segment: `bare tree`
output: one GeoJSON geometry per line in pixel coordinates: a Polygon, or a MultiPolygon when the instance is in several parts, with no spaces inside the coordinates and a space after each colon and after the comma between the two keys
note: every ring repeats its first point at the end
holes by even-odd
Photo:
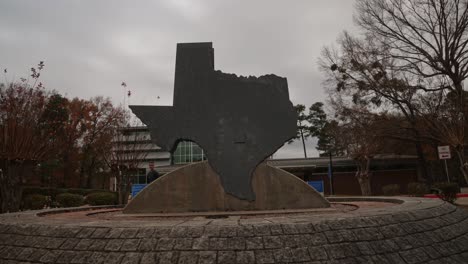
{"type": "Polygon", "coordinates": [[[320,65],[327,78],[328,88],[349,96],[354,103],[363,106],[374,107],[382,111],[387,110],[397,116],[401,115],[404,122],[395,123],[393,129],[388,130],[387,137],[413,143],[420,163],[423,170],[423,177],[429,180],[423,146],[426,140],[422,135],[420,123],[421,107],[422,99],[426,94],[436,92],[426,88],[438,85],[443,87],[446,82],[444,78],[423,78],[416,76],[401,69],[394,58],[390,54],[389,48],[371,38],[360,38],[354,37],[345,32],[338,41],[339,49],[328,47],[323,50],[320,65]]]}
{"type": "Polygon", "coordinates": [[[120,204],[126,204],[131,190],[131,177],[134,176],[140,165],[146,157],[151,147],[151,140],[147,134],[136,129],[137,122],[132,122],[130,113],[123,111],[123,115],[118,124],[112,131],[112,145],[103,151],[108,154],[105,156],[105,160],[111,171],[115,175],[120,204]]]}
{"type": "Polygon", "coordinates": [[[97,97],[93,97],[88,103],[90,106],[86,124],[86,128],[82,142],[82,156],[80,164],[80,178],[81,186],[85,188],[90,188],[92,179],[100,167],[106,166],[102,153],[98,150],[104,146],[112,145],[112,137],[114,128],[119,126],[119,123],[124,116],[123,110],[119,108],[114,107],[109,98],[97,97]]]}
{"type": "MultiPolygon", "coordinates": [[[[425,136],[440,144],[449,145],[456,155],[456,158],[459,164],[459,169],[465,181],[468,182],[468,164],[465,158],[464,151],[468,141],[465,135],[465,130],[467,129],[468,125],[464,120],[463,116],[458,112],[453,94],[444,95],[442,90],[439,94],[434,94],[430,97],[426,98],[427,114],[423,116],[423,119],[426,133],[425,136]]],[[[468,101],[468,96],[464,99],[468,101]]]]}
{"type": "Polygon", "coordinates": [[[336,111],[336,115],[339,120],[339,124],[336,128],[335,134],[342,136],[340,141],[348,156],[355,161],[356,167],[356,172],[355,176],[360,186],[362,195],[367,196],[372,194],[371,186],[370,182],[371,178],[370,165],[372,160],[376,154],[379,154],[383,147],[383,143],[381,133],[380,120],[380,116],[370,112],[367,108],[355,106],[350,107],[346,106],[346,102],[339,100],[334,100],[333,104],[336,111]]]}
{"type": "Polygon", "coordinates": [[[463,89],[462,81],[468,77],[468,36],[467,32],[468,26],[468,0],[357,0],[357,22],[369,35],[387,46],[392,57],[399,60],[401,68],[421,77],[428,78],[440,75],[449,77],[453,85],[445,87],[454,91],[461,98],[463,89]]]}
{"type": "MultiPolygon", "coordinates": [[[[431,91],[448,90],[453,96],[453,104],[458,114],[455,122],[465,124],[467,119],[465,92],[463,82],[468,76],[468,0],[357,0],[357,15],[356,20],[369,36],[388,48],[390,56],[397,60],[397,65],[402,70],[422,78],[442,77],[449,79],[450,83],[437,87],[424,88],[431,91]]],[[[463,175],[467,174],[466,158],[464,154],[464,143],[458,147],[460,155],[459,160],[463,175]]],[[[460,142],[465,142],[465,131],[458,125],[460,129],[457,133],[460,142]]]]}

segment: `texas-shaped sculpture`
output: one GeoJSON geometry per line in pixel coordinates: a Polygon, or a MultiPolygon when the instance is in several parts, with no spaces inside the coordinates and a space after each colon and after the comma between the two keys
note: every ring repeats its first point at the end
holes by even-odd
{"type": "Polygon", "coordinates": [[[271,155],[287,141],[296,135],[296,114],[293,106],[289,99],[287,79],[273,75],[267,75],[259,77],[239,77],[234,74],[228,74],[214,69],[214,51],[211,43],[179,43],[177,47],[174,92],[173,106],[129,106],[132,110],[149,128],[152,140],[163,149],[173,152],[180,141],[193,141],[203,148],[210,166],[219,175],[224,191],[240,199],[251,201],[255,200],[255,194],[252,189],[251,182],[252,175],[257,165],[271,155]]]}

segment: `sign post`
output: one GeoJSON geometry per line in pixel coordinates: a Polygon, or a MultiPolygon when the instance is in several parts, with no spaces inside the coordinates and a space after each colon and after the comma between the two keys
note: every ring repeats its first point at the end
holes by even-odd
{"type": "Polygon", "coordinates": [[[439,159],[444,160],[445,164],[445,168],[448,182],[450,183],[450,179],[449,177],[447,163],[447,159],[451,159],[451,157],[450,146],[438,146],[438,149],[439,159]]]}

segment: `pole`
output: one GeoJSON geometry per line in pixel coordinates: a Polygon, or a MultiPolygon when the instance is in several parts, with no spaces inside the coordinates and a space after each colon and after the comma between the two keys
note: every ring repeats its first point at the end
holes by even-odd
{"type": "Polygon", "coordinates": [[[447,178],[449,184],[450,182],[450,180],[448,170],[447,163],[447,159],[443,160],[445,161],[445,167],[447,178]]]}
{"type": "Polygon", "coordinates": [[[330,191],[330,195],[333,195],[333,171],[332,154],[330,150],[329,155],[329,179],[330,191]]]}
{"type": "Polygon", "coordinates": [[[306,150],[305,141],[302,129],[301,127],[300,132],[302,140],[304,154],[305,158],[307,158],[307,154],[306,150]]]}

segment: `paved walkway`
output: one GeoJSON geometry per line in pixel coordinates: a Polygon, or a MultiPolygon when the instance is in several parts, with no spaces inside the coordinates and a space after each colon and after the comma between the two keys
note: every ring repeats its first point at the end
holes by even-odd
{"type": "Polygon", "coordinates": [[[98,219],[63,219],[52,217],[38,217],[35,212],[0,215],[0,263],[134,263],[138,264],[153,263],[264,263],[394,263],[468,263],[468,212],[436,199],[400,198],[403,203],[389,207],[380,207],[330,214],[301,214],[251,217],[230,216],[226,218],[212,219],[201,217],[136,220],[114,221],[98,219]]]}
{"type": "Polygon", "coordinates": [[[468,197],[463,197],[459,198],[455,201],[456,203],[457,204],[465,206],[468,206],[468,197]]]}

